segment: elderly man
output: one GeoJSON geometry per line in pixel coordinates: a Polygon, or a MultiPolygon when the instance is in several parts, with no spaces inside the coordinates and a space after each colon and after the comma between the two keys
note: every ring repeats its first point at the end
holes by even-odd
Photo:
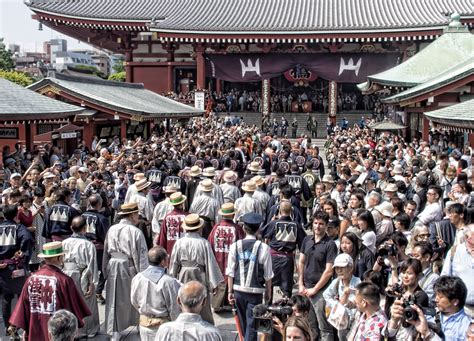
{"type": "Polygon", "coordinates": [[[206,289],[199,281],[191,281],[181,287],[178,294],[178,302],[181,306],[182,312],[179,316],[176,321],[167,323],[161,326],[158,332],[155,340],[188,340],[211,341],[222,341],[222,338],[217,328],[203,320],[200,314],[207,296],[206,289]]]}
{"type": "MultiPolygon", "coordinates": [[[[216,175],[216,172],[214,167],[208,167],[203,170],[202,176],[210,180],[212,184],[211,196],[216,199],[218,203],[218,207],[220,207],[224,202],[224,197],[223,192],[220,186],[215,183],[213,181],[216,175]]],[[[202,186],[198,186],[198,187],[195,194],[195,198],[202,194],[205,190],[202,186]]]]}
{"type": "Polygon", "coordinates": [[[163,220],[161,227],[160,232],[155,239],[155,244],[161,246],[166,249],[169,254],[172,250],[176,241],[181,238],[184,234],[182,226],[184,219],[189,213],[183,210],[183,208],[187,198],[180,192],[175,192],[170,197],[170,204],[175,208],[167,214],[163,220]]]}
{"type": "Polygon", "coordinates": [[[121,331],[138,324],[138,315],[131,306],[130,295],[130,289],[132,278],[138,273],[148,268],[147,249],[146,242],[142,232],[136,226],[139,221],[139,211],[136,203],[129,203],[121,206],[121,210],[118,214],[122,218],[118,224],[114,225],[110,228],[105,241],[103,270],[106,281],[106,290],[107,294],[105,314],[105,318],[106,332],[112,336],[112,340],[119,340],[121,331]]]}
{"type": "Polygon", "coordinates": [[[163,323],[176,320],[180,312],[180,308],[176,299],[181,284],[174,278],[166,274],[166,269],[168,266],[168,255],[165,249],[160,246],[155,246],[148,251],[148,258],[150,265],[146,270],[137,274],[132,280],[131,293],[131,301],[133,306],[137,309],[140,314],[140,337],[142,341],[154,341],[159,328],[163,323]]]}
{"type": "Polygon", "coordinates": [[[201,191],[201,194],[196,196],[190,208],[190,213],[196,213],[204,220],[203,235],[204,239],[208,237],[213,225],[218,219],[218,211],[220,207],[219,202],[213,194],[214,189],[214,185],[210,179],[205,179],[199,184],[198,190],[201,191]]]}
{"type": "Polygon", "coordinates": [[[67,310],[62,309],[55,312],[51,317],[48,322],[48,332],[49,340],[54,341],[58,340],[65,341],[75,341],[78,325],[78,321],[74,314],[67,310]]]}
{"type": "Polygon", "coordinates": [[[242,189],[244,192],[244,196],[236,200],[235,205],[236,213],[235,220],[238,222],[242,216],[248,213],[254,212],[263,215],[263,213],[261,210],[261,206],[259,202],[252,196],[256,190],[256,184],[253,180],[249,180],[242,185],[242,189]]]}
{"type": "MultiPolygon", "coordinates": [[[[209,291],[215,291],[219,284],[224,281],[221,271],[214,255],[210,244],[206,239],[202,238],[200,233],[204,224],[203,220],[196,214],[189,214],[184,220],[183,227],[186,232],[185,236],[175,242],[170,263],[170,274],[181,282],[186,283],[193,280],[197,280],[207,287],[209,291]]],[[[210,306],[210,295],[208,295],[208,299],[201,313],[204,320],[210,323],[214,323],[210,306]]]]}
{"type": "Polygon", "coordinates": [[[85,324],[77,334],[80,336],[94,337],[98,332],[100,327],[97,300],[95,293],[95,288],[98,283],[98,273],[96,255],[96,249],[93,243],[86,238],[86,233],[87,225],[84,217],[78,216],[73,219],[71,226],[73,233],[71,237],[63,241],[63,246],[65,254],[64,259],[64,267],[63,272],[72,278],[76,284],[92,314],[84,320],[85,324]]]}
{"type": "Polygon", "coordinates": [[[73,313],[78,319],[79,327],[84,326],[83,319],[92,314],[86,304],[73,279],[62,272],[63,260],[64,252],[62,246],[62,242],[58,241],[44,244],[42,252],[39,256],[44,259],[45,263],[39,270],[34,273],[27,279],[9,322],[12,326],[20,328],[25,331],[23,337],[24,340],[49,340],[48,331],[48,322],[52,314],[61,309],[65,309],[73,313]]]}
{"type": "Polygon", "coordinates": [[[237,175],[234,171],[229,170],[224,173],[223,178],[224,183],[221,184],[220,187],[222,190],[224,198],[224,202],[227,203],[235,203],[236,200],[241,197],[241,193],[239,189],[235,184],[235,182],[237,179],[237,175]]]}
{"type": "MultiPolygon", "coordinates": [[[[235,215],[234,203],[224,203],[219,212],[222,219],[219,223],[215,224],[208,238],[221,271],[224,275],[227,264],[230,246],[235,242],[244,238],[245,234],[241,226],[234,223],[233,219],[235,215]]],[[[219,286],[218,291],[213,297],[212,305],[215,312],[219,312],[225,302],[226,284],[222,282],[219,286]]],[[[227,276],[224,277],[227,281],[227,276]]]]}

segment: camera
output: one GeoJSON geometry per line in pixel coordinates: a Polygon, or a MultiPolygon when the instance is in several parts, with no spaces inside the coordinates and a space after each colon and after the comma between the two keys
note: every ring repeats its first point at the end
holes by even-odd
{"type": "Polygon", "coordinates": [[[377,252],[376,257],[386,258],[390,256],[397,256],[398,252],[397,247],[393,244],[384,244],[379,248],[377,252]]]}
{"type": "MultiPolygon", "coordinates": [[[[412,306],[417,304],[415,295],[411,295],[407,298],[403,298],[403,293],[404,289],[400,284],[396,284],[390,288],[386,290],[386,295],[393,298],[402,299],[403,303],[402,302],[403,310],[403,317],[405,321],[415,321],[419,319],[418,313],[412,306]]],[[[432,308],[422,307],[418,305],[422,310],[425,315],[434,316],[436,315],[436,310],[432,308]]]]}
{"type": "Polygon", "coordinates": [[[272,334],[273,330],[273,324],[272,317],[276,316],[284,322],[293,312],[292,306],[288,305],[288,300],[284,299],[270,306],[263,304],[256,305],[253,309],[254,323],[254,327],[257,332],[267,334],[272,334]]]}

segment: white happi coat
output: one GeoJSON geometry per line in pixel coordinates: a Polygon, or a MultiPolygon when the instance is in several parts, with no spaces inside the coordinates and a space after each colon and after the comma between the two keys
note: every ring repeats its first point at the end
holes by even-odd
{"type": "Polygon", "coordinates": [[[107,295],[105,313],[106,332],[110,335],[114,332],[119,332],[124,330],[130,326],[134,326],[138,325],[138,315],[135,309],[132,307],[130,298],[132,278],[138,273],[146,269],[149,266],[147,254],[148,251],[144,235],[141,230],[134,226],[128,219],[124,218],[118,224],[111,226],[107,234],[104,246],[104,253],[103,272],[106,279],[106,291],[107,295]]]}
{"type": "Polygon", "coordinates": [[[269,202],[271,198],[269,194],[261,189],[259,187],[254,193],[252,197],[259,203],[260,208],[260,212],[264,217],[268,203],[269,202]]]}
{"type": "MultiPolygon", "coordinates": [[[[140,315],[144,315],[151,317],[167,318],[172,321],[176,319],[181,311],[177,301],[178,292],[181,284],[178,280],[164,273],[165,269],[157,266],[150,265],[146,270],[137,274],[132,280],[131,293],[131,303],[138,311],[140,315]],[[160,272],[162,277],[158,277],[158,281],[155,280],[160,272]]],[[[140,337],[142,341],[153,341],[159,328],[148,328],[140,325],[140,337]]]]}
{"type": "Polygon", "coordinates": [[[96,287],[98,283],[98,273],[96,251],[94,244],[81,235],[74,234],[63,241],[63,248],[65,253],[64,260],[64,267],[63,272],[72,278],[75,282],[85,301],[93,315],[84,318],[84,327],[78,330],[78,335],[86,335],[97,334],[100,328],[99,315],[96,294],[94,289],[88,298],[84,296],[87,292],[91,283],[96,287]]]}
{"type": "Polygon", "coordinates": [[[174,208],[174,206],[170,204],[170,199],[167,197],[156,205],[153,212],[152,226],[152,230],[154,234],[159,234],[161,229],[161,226],[162,222],[167,214],[171,212],[174,208]]]}
{"type": "Polygon", "coordinates": [[[124,204],[126,204],[130,202],[131,197],[138,193],[137,189],[135,185],[136,184],[132,184],[128,187],[124,201],[124,204]]]}

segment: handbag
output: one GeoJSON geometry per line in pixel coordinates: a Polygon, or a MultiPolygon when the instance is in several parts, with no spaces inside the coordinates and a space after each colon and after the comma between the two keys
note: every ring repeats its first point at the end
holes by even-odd
{"type": "Polygon", "coordinates": [[[346,309],[341,303],[337,302],[332,308],[328,318],[328,322],[335,328],[338,330],[344,330],[348,328],[349,322],[349,315],[346,309]]]}

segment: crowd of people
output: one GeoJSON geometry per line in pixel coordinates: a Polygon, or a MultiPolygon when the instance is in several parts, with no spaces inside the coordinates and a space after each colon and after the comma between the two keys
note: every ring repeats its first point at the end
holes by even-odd
{"type": "Polygon", "coordinates": [[[0,280],[3,321],[10,337],[17,339],[22,332],[25,340],[49,340],[62,331],[66,337],[92,337],[99,332],[98,305],[105,304],[105,332],[118,341],[130,326],[139,326],[141,340],[222,340],[219,329],[214,326],[214,315],[234,307],[242,340],[257,340],[258,320],[272,315],[273,338],[291,340],[473,340],[474,334],[474,229],[472,211],[474,200],[472,193],[474,152],[468,147],[448,149],[422,141],[405,141],[398,135],[383,133],[378,136],[364,124],[328,132],[324,160],[311,137],[304,136],[293,142],[239,121],[228,123],[225,117],[211,117],[195,118],[183,126],[148,139],[99,141],[93,146],[82,145],[70,157],[54,146],[44,145],[32,151],[4,149],[0,230],[0,280]],[[269,314],[282,305],[292,308],[281,314],[269,314]],[[19,303],[11,306],[16,295],[19,303]]]}

